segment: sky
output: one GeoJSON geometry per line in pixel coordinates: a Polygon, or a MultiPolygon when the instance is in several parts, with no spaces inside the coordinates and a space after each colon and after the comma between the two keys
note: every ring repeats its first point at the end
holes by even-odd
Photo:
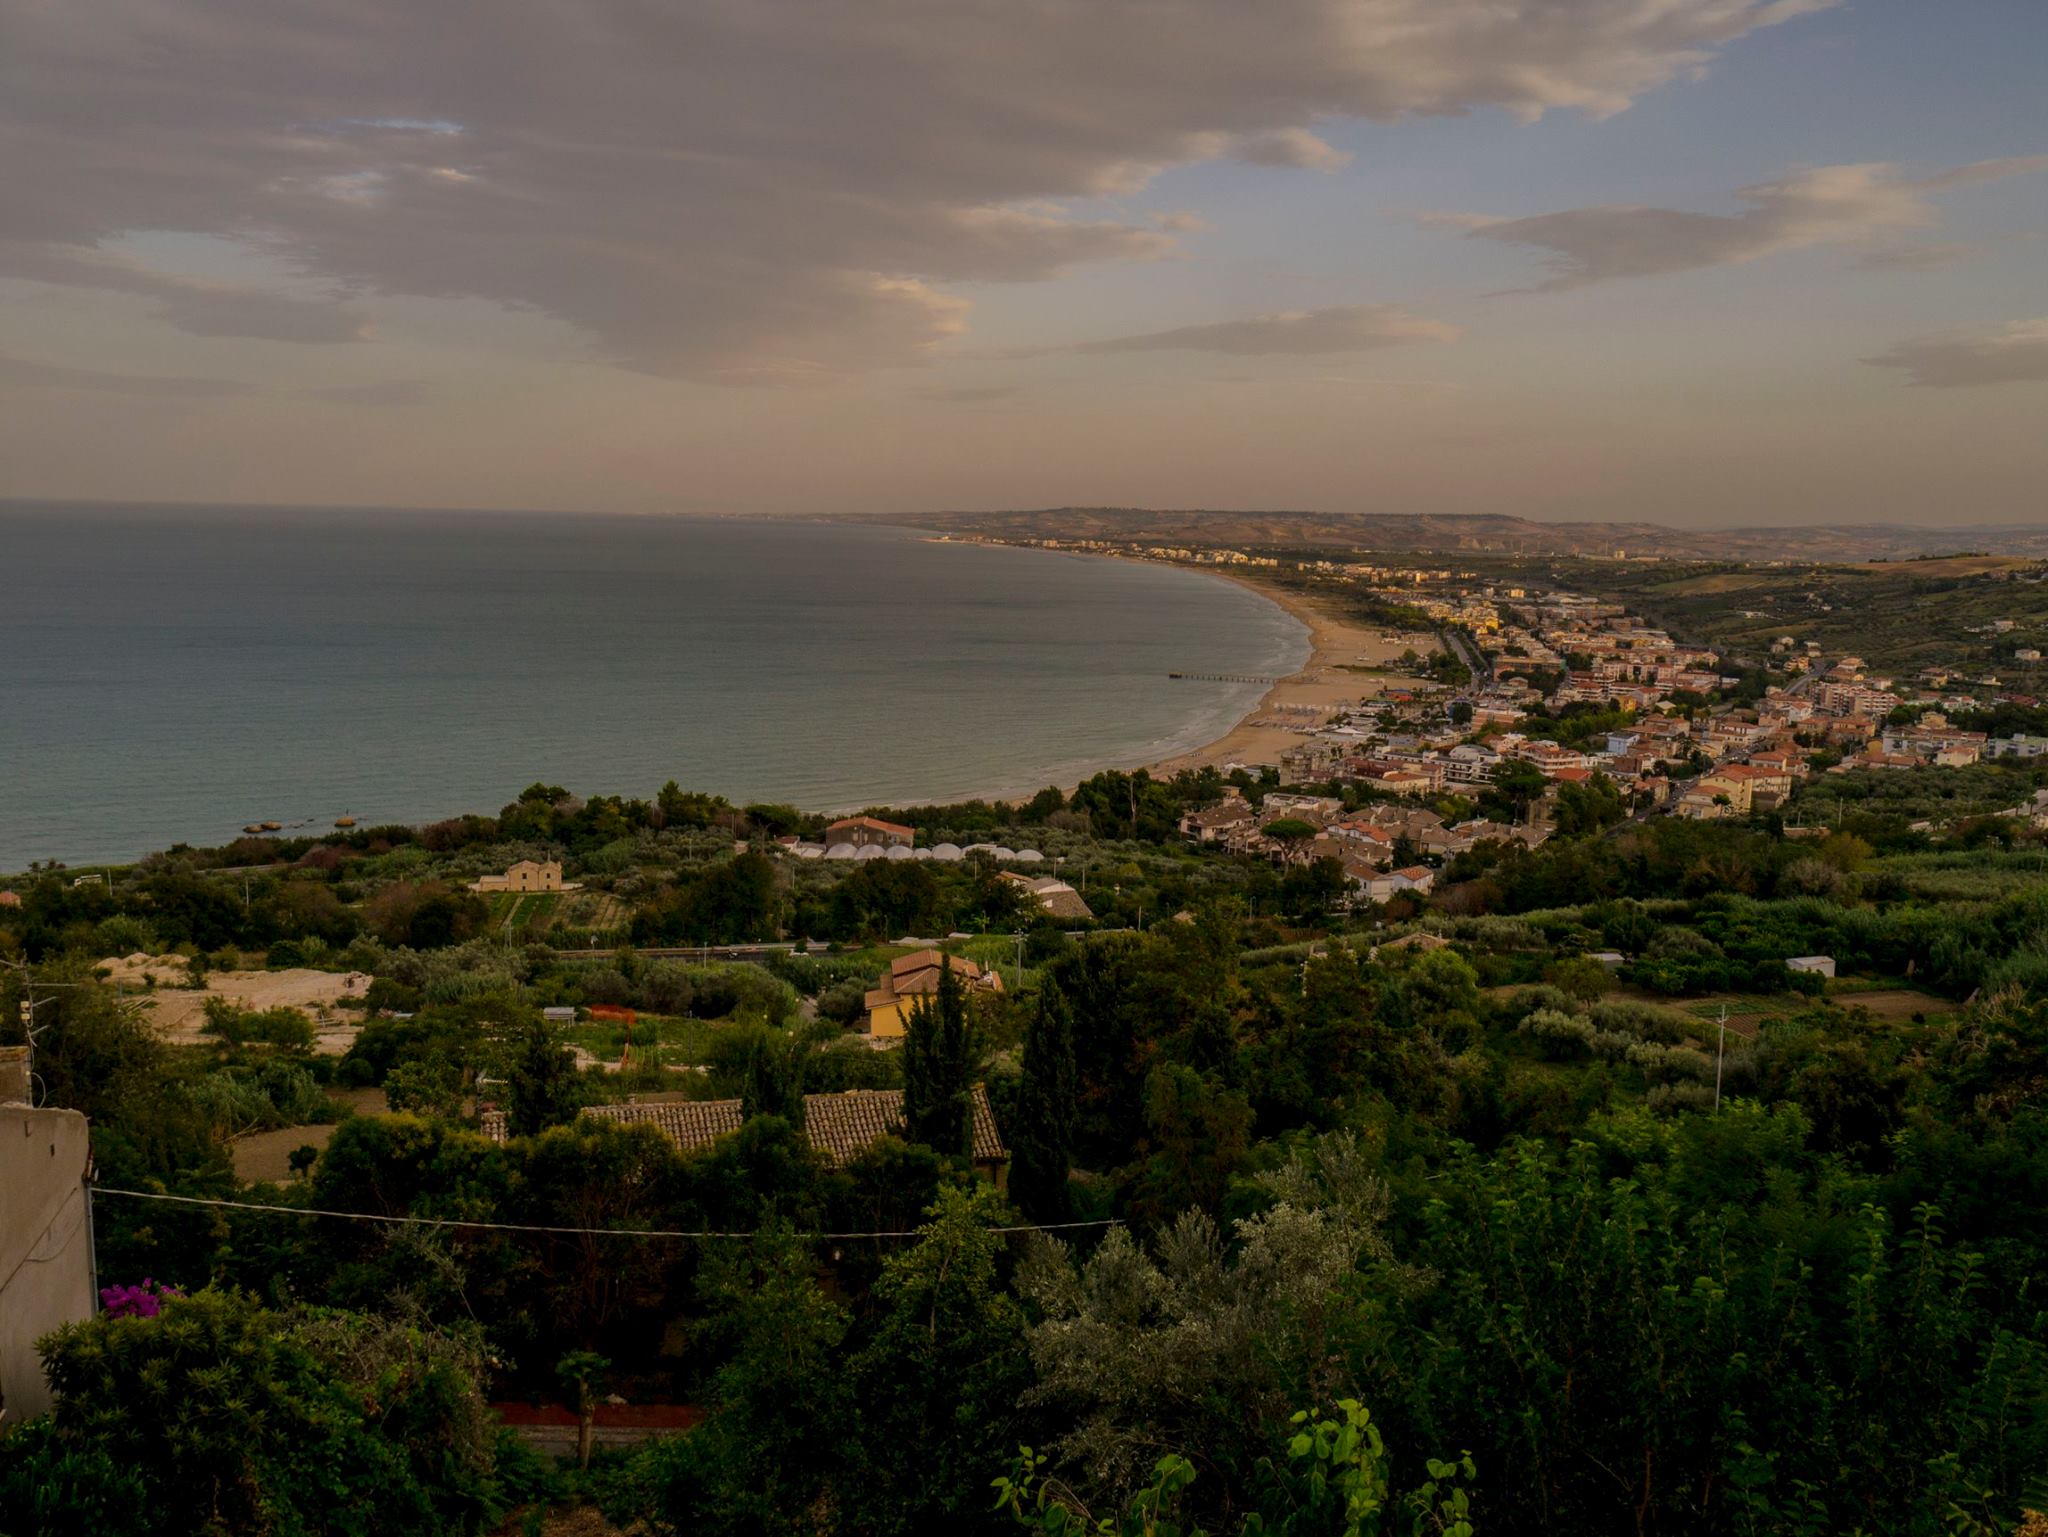
{"type": "Polygon", "coordinates": [[[2038,0],[627,0],[322,0],[0,0],[0,496],[757,514],[1109,505],[1470,513],[1717,525],[1885,521],[1932,525],[2048,521],[2048,5],[2038,0]]]}

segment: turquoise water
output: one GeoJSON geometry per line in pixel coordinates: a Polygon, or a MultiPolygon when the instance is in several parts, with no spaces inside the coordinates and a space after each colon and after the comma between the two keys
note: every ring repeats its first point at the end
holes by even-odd
{"type": "Polygon", "coordinates": [[[75,865],[131,858],[178,841],[216,844],[261,819],[324,828],[343,813],[373,824],[494,810],[537,779],[592,792],[650,795],[662,783],[821,810],[1031,790],[1107,766],[1140,764],[1219,736],[1259,695],[1257,686],[1167,681],[1169,670],[1270,674],[1293,669],[1307,652],[1303,626],[1234,584],[1171,568],[930,540],[905,530],[825,523],[430,512],[126,507],[0,503],[0,871],[55,857],[75,865]]]}

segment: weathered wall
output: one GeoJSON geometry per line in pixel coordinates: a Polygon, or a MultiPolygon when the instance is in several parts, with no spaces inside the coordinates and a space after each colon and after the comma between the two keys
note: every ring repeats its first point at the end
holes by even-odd
{"type": "Polygon", "coordinates": [[[63,1323],[90,1318],[95,1306],[91,1265],[91,1241],[83,1182],[90,1158],[86,1117],[72,1110],[34,1110],[23,1104],[0,1104],[0,1404],[10,1425],[48,1408],[50,1398],[34,1346],[36,1339],[63,1323]]]}

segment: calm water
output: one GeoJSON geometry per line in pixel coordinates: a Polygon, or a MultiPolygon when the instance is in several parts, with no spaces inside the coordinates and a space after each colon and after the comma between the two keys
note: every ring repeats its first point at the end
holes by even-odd
{"type": "Polygon", "coordinates": [[[176,841],[220,843],[257,819],[323,828],[345,812],[371,824],[495,810],[536,779],[590,792],[650,795],[666,779],[744,800],[785,800],[818,810],[1035,789],[1105,765],[1134,765],[1219,735],[1258,695],[1254,686],[1167,681],[1168,670],[1271,673],[1296,667],[1307,646],[1301,625],[1242,588],[1189,572],[1046,553],[933,543],[905,531],[825,524],[448,513],[0,505],[0,871],[54,856],[74,865],[131,858],[176,841]]]}

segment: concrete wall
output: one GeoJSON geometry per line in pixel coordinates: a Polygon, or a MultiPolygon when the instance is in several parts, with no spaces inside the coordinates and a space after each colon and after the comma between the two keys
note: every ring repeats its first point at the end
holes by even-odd
{"type": "Polygon", "coordinates": [[[62,1323],[87,1319],[96,1310],[90,1229],[83,1182],[90,1162],[87,1119],[76,1111],[32,1109],[23,1104],[0,1104],[0,1406],[7,1424],[16,1424],[49,1407],[50,1400],[34,1341],[62,1323]]]}

